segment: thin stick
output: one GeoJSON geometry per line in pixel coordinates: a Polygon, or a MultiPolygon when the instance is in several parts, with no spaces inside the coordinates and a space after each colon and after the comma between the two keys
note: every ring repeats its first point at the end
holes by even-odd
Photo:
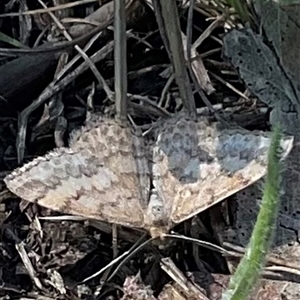
{"type": "MultiPolygon", "coordinates": [[[[99,71],[88,55],[77,45],[74,45],[74,47],[81,56],[89,66],[91,70],[94,74],[99,83],[103,88],[107,95],[109,99],[112,99],[113,95],[113,94],[102,75],[101,75],[99,71]]],[[[57,18],[54,13],[50,12],[48,12],[48,13],[61,31],[62,29],[64,36],[69,40],[67,41],[72,41],[72,38],[65,28],[57,18]]],[[[47,7],[45,3],[41,0],[37,1],[46,9],[47,7]]]]}
{"type": "Polygon", "coordinates": [[[115,91],[116,113],[117,117],[121,122],[125,122],[127,117],[127,66],[126,43],[127,42],[126,35],[126,28],[125,5],[125,0],[114,0],[114,11],[115,15],[114,20],[114,42],[115,40],[114,49],[114,59],[115,81],[115,91]]]}

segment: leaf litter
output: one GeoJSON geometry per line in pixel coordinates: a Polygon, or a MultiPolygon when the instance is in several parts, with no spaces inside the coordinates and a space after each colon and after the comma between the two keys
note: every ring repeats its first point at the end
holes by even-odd
{"type": "MultiPolygon", "coordinates": [[[[87,283],[79,285],[80,281],[110,263],[112,259],[110,227],[99,225],[102,230],[94,229],[84,222],[60,221],[39,220],[40,215],[52,217],[53,213],[39,207],[23,202],[21,214],[17,201],[9,199],[5,203],[10,214],[3,222],[4,241],[3,245],[5,253],[2,261],[8,263],[12,257],[19,261],[12,269],[2,268],[4,276],[4,294],[17,295],[26,291],[53,297],[68,297],[69,293],[76,293],[82,299],[93,296],[95,298],[100,294],[105,300],[106,286],[99,285],[99,277],[87,283]],[[24,255],[23,263],[19,260],[15,248],[24,255]],[[31,265],[25,264],[27,254],[31,265]],[[34,285],[28,276],[29,269],[33,271],[30,276],[34,285]],[[20,243],[25,240],[25,247],[20,243]],[[25,270],[23,264],[28,267],[25,270]]],[[[192,284],[197,290],[193,296],[202,294],[203,299],[219,299],[228,282],[230,264],[231,260],[209,250],[201,249],[199,254],[194,246],[184,243],[183,247],[172,242],[164,246],[160,253],[151,246],[137,253],[135,257],[120,268],[113,280],[114,284],[124,287],[123,299],[161,299],[177,295],[179,299],[191,299],[191,295],[186,294],[186,289],[192,284]],[[168,278],[160,268],[158,257],[172,257],[179,269],[171,265],[171,272],[177,271],[176,283],[170,281],[171,273],[168,278]],[[178,285],[179,276],[190,279],[189,281],[178,285]],[[137,275],[139,270],[142,271],[142,282],[137,275]],[[158,297],[159,290],[163,290],[162,294],[158,297]],[[218,266],[214,261],[222,261],[218,266]],[[135,293],[130,294],[135,286],[135,293]],[[195,270],[195,262],[199,269],[195,270]]],[[[213,219],[212,210],[201,213],[199,217],[197,228],[200,239],[204,238],[212,243],[217,243],[215,234],[219,235],[221,243],[227,239],[237,245],[245,246],[255,217],[260,190],[260,184],[258,184],[258,195],[248,188],[234,196],[242,200],[236,202],[237,224],[227,229],[221,235],[216,229],[219,225],[208,221],[213,219]],[[249,196],[253,202],[253,210],[245,212],[249,196]],[[230,240],[230,228],[238,236],[238,240],[230,240]],[[245,193],[245,198],[238,195],[245,193]]],[[[298,249],[296,237],[297,225],[293,214],[298,211],[291,205],[284,205],[281,210],[279,226],[287,240],[275,241],[274,255],[289,263],[295,262],[298,249]]],[[[278,290],[278,282],[265,279],[252,299],[275,299],[283,294],[288,298],[296,295],[294,280],[281,282],[287,286],[286,290],[278,290]],[[294,287],[294,294],[289,295],[289,290],[294,287]]],[[[64,102],[64,114],[69,123],[70,128],[77,128],[84,118],[85,108],[79,100],[76,107],[72,106],[74,97],[79,95],[88,96],[82,90],[74,88],[64,102]]],[[[214,82],[217,92],[209,98],[218,103],[223,103],[218,96],[218,91],[223,99],[225,95],[234,96],[240,110],[230,110],[230,105],[234,106],[232,101],[224,114],[234,119],[235,112],[241,113],[245,108],[232,91],[224,89],[218,82],[214,82]]],[[[117,235],[118,252],[122,253],[132,245],[126,237],[127,236],[136,241],[141,235],[126,228],[119,228],[117,235]]],[[[35,156],[41,155],[54,146],[52,141],[45,150],[45,142],[37,142],[32,149],[27,145],[29,153],[35,156]]],[[[136,105],[132,112],[139,122],[148,129],[153,117],[149,118],[136,105]]],[[[146,80],[147,86],[151,71],[145,78],[134,75],[131,83],[136,87],[133,93],[143,94],[144,83],[140,80],[146,80]]],[[[164,67],[153,73],[160,80],[150,81],[153,88],[152,99],[160,100],[155,87],[161,92],[163,85],[159,74],[164,67]]],[[[285,106],[294,109],[293,87],[286,85],[281,96],[287,98],[285,106]]],[[[13,156],[8,150],[9,142],[4,138],[6,154],[2,160],[5,164],[4,171],[15,167],[11,163],[13,156]]],[[[169,90],[170,104],[164,108],[174,112],[174,103],[181,108],[176,101],[176,91],[174,86],[169,90]]],[[[188,221],[176,228],[177,232],[188,234],[192,232],[188,221]]],[[[2,138],[8,136],[10,121],[3,120],[2,138]]],[[[103,99],[98,107],[107,114],[110,106],[103,99]]],[[[286,76],[279,72],[279,76],[284,76],[276,83],[287,82],[286,76]]],[[[115,292],[115,299],[122,298],[121,293],[115,292]]],[[[297,178],[298,174],[296,170],[289,175],[297,178]]],[[[249,88],[262,102],[264,99],[249,88]]],[[[38,120],[39,116],[34,114],[32,121],[38,120]]],[[[232,210],[233,200],[227,203],[232,210]]],[[[267,102],[270,107],[277,107],[271,102],[267,102]]],[[[41,137],[49,141],[42,132],[41,137]]],[[[211,48],[214,43],[207,43],[211,48]]],[[[281,70],[274,65],[274,69],[281,70]]]]}

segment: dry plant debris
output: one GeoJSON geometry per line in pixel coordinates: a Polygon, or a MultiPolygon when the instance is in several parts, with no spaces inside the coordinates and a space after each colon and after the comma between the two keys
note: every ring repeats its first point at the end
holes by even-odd
{"type": "MultiPolygon", "coordinates": [[[[154,222],[160,234],[201,211],[198,216],[174,228],[181,233],[207,240],[211,245],[219,243],[230,252],[230,256],[192,245],[188,241],[167,243],[158,249],[150,244],[122,264],[118,259],[114,277],[103,274],[80,285],[81,281],[113,262],[113,252],[120,255],[132,253],[132,242],[137,248],[142,243],[141,232],[120,227],[111,240],[111,227],[100,222],[76,220],[76,216],[53,216],[53,212],[12,198],[2,182],[0,195],[7,214],[1,218],[2,235],[0,264],[1,276],[0,297],[62,299],[78,298],[83,299],[141,299],[193,299],[219,300],[229,280],[229,270],[234,269],[244,248],[237,246],[246,246],[259,205],[261,183],[251,184],[265,174],[265,152],[268,147],[268,134],[239,128],[234,121],[249,129],[268,129],[268,117],[264,98],[254,93],[249,86],[247,91],[232,68],[220,58],[223,33],[236,21],[221,2],[197,1],[183,2],[179,9],[184,44],[191,43],[184,53],[196,75],[193,79],[196,107],[205,111],[204,103],[234,127],[217,130],[215,121],[193,122],[177,117],[160,121],[154,131],[154,142],[141,135],[132,134],[131,129],[122,127],[117,134],[125,134],[121,144],[113,136],[102,134],[107,124],[98,120],[87,125],[71,137],[70,148],[65,147],[66,135],[83,124],[87,111],[95,107],[107,119],[114,115],[112,66],[113,46],[111,30],[113,1],[101,1],[97,4],[87,1],[78,8],[74,2],[58,1],[44,2],[55,9],[38,11],[42,6],[23,1],[20,5],[14,1],[0,2],[0,13],[16,12],[19,18],[0,18],[0,30],[13,37],[23,49],[7,49],[5,41],[1,41],[0,84],[0,176],[3,180],[22,160],[31,161],[34,156],[37,166],[25,165],[26,172],[21,175],[19,190],[23,186],[22,198],[34,201],[33,189],[24,195],[25,176],[38,176],[42,173],[49,181],[42,182],[41,177],[35,178],[39,203],[61,212],[95,218],[95,212],[89,206],[82,215],[82,206],[75,205],[59,207],[50,205],[63,198],[53,197],[56,185],[67,177],[82,185],[82,175],[79,167],[65,168],[60,166],[72,166],[74,159],[84,165],[85,185],[100,170],[107,175],[117,174],[118,181],[123,180],[118,171],[132,171],[133,186],[129,191],[137,195],[132,210],[140,210],[134,225],[133,214],[126,214],[121,224],[150,230],[154,222]],[[218,147],[226,144],[216,142],[219,135],[229,142],[236,137],[235,146],[247,145],[251,163],[237,166],[235,174],[242,174],[228,190],[225,183],[233,184],[233,178],[229,178],[217,162],[218,147]],[[205,188],[224,191],[213,199],[203,197],[208,194],[202,191],[202,199],[197,199],[189,206],[179,201],[179,193],[189,196],[191,186],[198,191],[204,182],[196,176],[199,165],[215,167],[209,175],[222,174],[205,188]],[[95,165],[87,164],[93,150],[93,142],[107,146],[94,160],[95,165]],[[218,207],[225,214],[226,203],[232,214],[223,230],[218,213],[218,207]],[[237,201],[231,201],[209,208],[212,204],[224,199],[247,185],[252,185],[236,194],[237,201]],[[162,257],[173,260],[167,276],[162,269],[162,257]],[[64,41],[60,36],[61,30],[67,30],[74,40],[64,41]],[[95,79],[86,71],[96,67],[100,74],[96,73],[98,84],[94,84],[95,79]],[[260,150],[244,143],[265,141],[260,150]],[[138,153],[145,152],[137,161],[130,150],[134,146],[138,153]],[[77,55],[72,49],[77,43],[85,52],[77,55]],[[111,142],[115,143],[117,152],[110,158],[111,142]],[[56,26],[50,17],[50,11],[57,17],[56,26]],[[183,163],[178,166],[173,162],[179,156],[183,163]],[[42,155],[56,147],[63,147],[47,155],[42,155]],[[197,153],[200,147],[207,147],[199,157],[197,153]],[[52,176],[60,168],[62,177],[52,176]],[[113,157],[126,164],[115,164],[113,157]],[[186,293],[188,288],[196,292],[192,295],[186,293]],[[44,173],[44,166],[54,168],[44,173]],[[262,102],[253,99],[249,90],[262,102]],[[182,183],[191,177],[195,182],[182,183]],[[125,152],[117,154],[123,144],[125,152]],[[208,94],[207,99],[201,92],[201,88],[208,94]],[[59,11],[68,6],[73,9],[59,11]],[[188,163],[190,156],[195,164],[188,163]],[[86,62],[80,59],[86,54],[86,62]],[[156,220],[164,221],[157,226],[156,220]],[[37,29],[41,35],[36,39],[37,29]],[[96,135],[87,135],[92,130],[96,135]],[[127,296],[132,292],[138,296],[127,296]],[[185,142],[191,142],[190,149],[185,142]],[[58,161],[63,164],[53,166],[58,161]],[[107,164],[104,168],[102,158],[107,164]],[[191,132],[196,132],[194,139],[191,132]]],[[[152,9],[152,1],[128,1],[127,25],[128,59],[128,112],[143,131],[148,131],[155,118],[169,117],[182,107],[166,51],[163,47],[152,9]]],[[[250,299],[299,299],[299,242],[297,236],[299,229],[297,199],[292,194],[293,202],[282,206],[274,248],[260,285],[250,299]]],[[[294,106],[282,102],[279,106],[283,114],[275,116],[287,121],[288,134],[297,135],[294,106]]],[[[289,166],[286,178],[293,180],[285,184],[298,190],[297,153],[294,149],[287,159],[289,166]]],[[[289,77],[297,71],[292,68],[294,60],[284,55],[284,66],[289,77]]],[[[118,208],[112,215],[96,217],[117,223],[120,216],[118,208]]],[[[222,160],[222,164],[233,166],[231,155],[235,150],[222,160]]],[[[123,186],[118,191],[119,195],[129,197],[123,186]]],[[[263,26],[269,26],[275,14],[271,14],[263,26]]],[[[71,185],[65,192],[64,197],[75,192],[71,185]]],[[[268,27],[264,27],[270,40],[275,39],[268,27]]],[[[281,50],[285,53],[289,46],[287,41],[281,50]]],[[[112,128],[120,128],[114,121],[110,120],[112,128]]],[[[295,96],[288,92],[287,99],[294,100],[295,96]]],[[[277,87],[287,78],[281,77],[277,87]]],[[[284,13],[292,14],[286,6],[284,13]]],[[[272,107],[279,108],[273,103],[266,103],[272,107]]],[[[108,184],[119,185],[108,179],[108,184]]],[[[77,193],[78,200],[83,194],[77,193]]],[[[286,33],[284,26],[281,32],[286,33]]]]}

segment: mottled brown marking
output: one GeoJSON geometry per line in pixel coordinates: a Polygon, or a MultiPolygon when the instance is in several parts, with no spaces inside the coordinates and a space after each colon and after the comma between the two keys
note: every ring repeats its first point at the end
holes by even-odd
{"type": "MultiPolygon", "coordinates": [[[[6,177],[5,182],[10,190],[24,199],[61,212],[97,219],[130,227],[139,227],[149,231],[162,233],[168,231],[172,226],[189,218],[242,189],[259,179],[266,173],[266,160],[270,139],[270,134],[256,131],[252,132],[236,128],[226,129],[217,123],[209,123],[204,118],[196,122],[184,116],[178,116],[167,120],[155,129],[155,142],[146,147],[143,138],[140,134],[133,134],[130,128],[111,120],[105,119],[98,121],[94,120],[78,131],[71,134],[70,147],[58,149],[25,165],[6,177]],[[150,195],[150,177],[153,178],[155,192],[150,195]],[[149,151],[152,155],[149,161],[149,151]]],[[[284,156],[290,151],[292,139],[285,139],[283,142],[284,156]]]]}

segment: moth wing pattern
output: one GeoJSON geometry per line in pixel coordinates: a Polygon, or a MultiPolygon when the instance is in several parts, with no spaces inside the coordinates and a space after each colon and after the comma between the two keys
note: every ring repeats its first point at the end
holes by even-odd
{"type": "Polygon", "coordinates": [[[147,158],[140,153],[139,164],[135,162],[135,144],[143,150],[142,141],[131,134],[129,129],[111,121],[90,125],[81,129],[80,133],[75,133],[70,143],[70,148],[61,148],[51,152],[45,156],[36,159],[13,172],[4,179],[8,188],[14,193],[27,201],[36,202],[40,205],[60,212],[83,216],[87,218],[93,218],[130,227],[144,228],[144,210],[147,206],[143,201],[147,196],[149,189],[140,187],[141,181],[150,182],[147,158]]]}
{"type": "MultiPolygon", "coordinates": [[[[175,225],[199,213],[258,180],[267,173],[267,155],[270,143],[270,134],[259,131],[252,132],[242,129],[224,127],[218,122],[213,123],[204,118],[196,121],[180,114],[167,120],[156,128],[156,138],[154,144],[146,149],[142,135],[132,133],[130,128],[115,121],[106,119],[94,121],[72,134],[69,148],[60,148],[34,160],[13,172],[5,178],[6,185],[14,193],[24,199],[57,211],[97,219],[130,227],[143,228],[147,230],[158,229],[159,233],[167,231],[175,225]],[[152,153],[151,175],[147,151],[152,153]],[[151,179],[156,192],[150,194],[151,179]]],[[[282,157],[286,156],[292,148],[293,138],[283,138],[282,143],[282,157]]]]}
{"type": "Polygon", "coordinates": [[[156,129],[156,138],[155,143],[153,146],[153,165],[152,169],[153,175],[153,184],[158,195],[162,203],[164,219],[167,227],[171,228],[174,224],[171,218],[174,209],[174,202],[177,188],[181,181],[191,179],[192,166],[197,160],[196,153],[192,153],[197,147],[196,123],[188,119],[175,116],[169,119],[165,120],[163,124],[156,129]]]}
{"type": "MultiPolygon", "coordinates": [[[[255,182],[265,175],[267,170],[267,155],[271,139],[270,134],[259,131],[251,132],[243,129],[229,128],[224,127],[219,123],[208,123],[204,118],[197,121],[186,118],[173,118],[166,122],[164,127],[159,131],[154,150],[154,177],[154,184],[163,200],[173,224],[179,223],[201,212],[255,182]]],[[[285,138],[282,142],[283,157],[292,149],[293,138],[285,138]]]]}
{"type": "Polygon", "coordinates": [[[92,121],[78,131],[74,131],[70,139],[70,148],[76,150],[88,149],[92,155],[97,156],[103,163],[106,166],[118,176],[126,176],[127,173],[133,172],[138,177],[139,183],[137,186],[139,188],[141,203],[145,210],[147,206],[150,192],[150,174],[147,150],[142,136],[140,132],[132,132],[131,127],[121,124],[114,120],[105,118],[99,118],[93,121],[92,121]]]}

